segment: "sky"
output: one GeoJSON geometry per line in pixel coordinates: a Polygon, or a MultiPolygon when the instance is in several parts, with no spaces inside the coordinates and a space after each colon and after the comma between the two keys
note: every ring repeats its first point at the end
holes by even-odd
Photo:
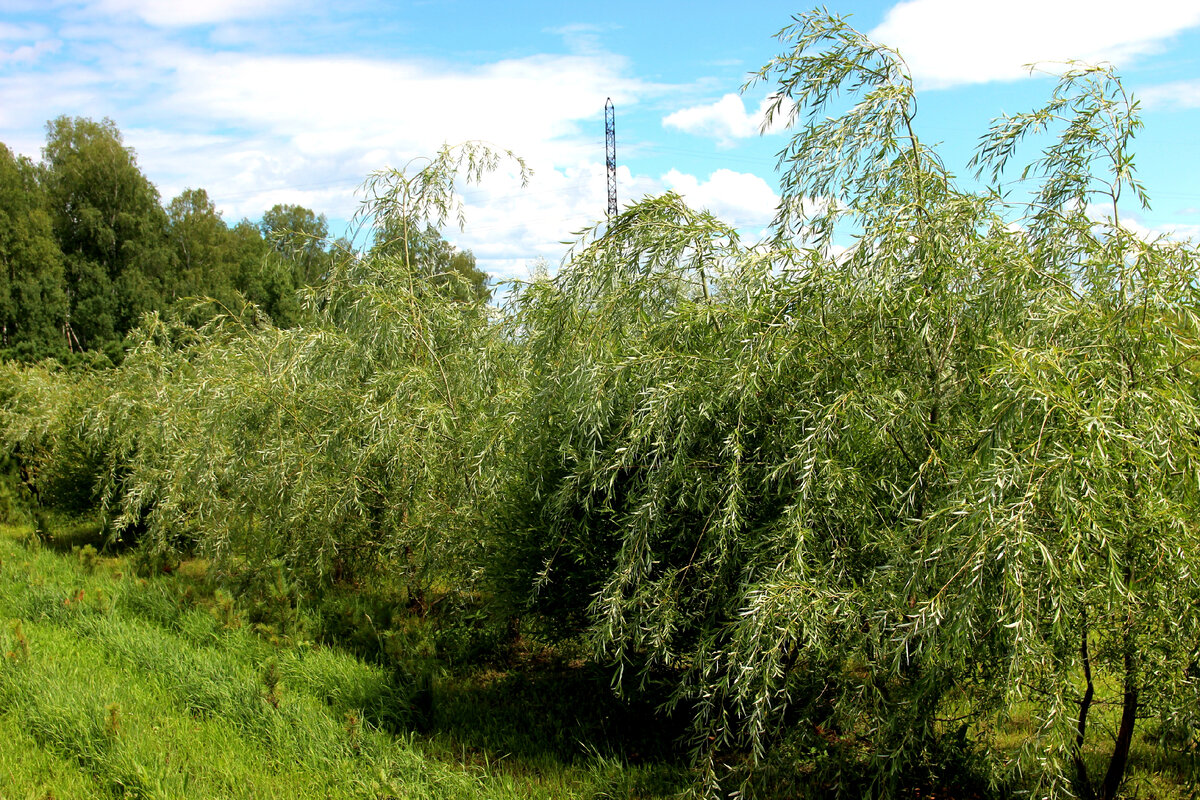
{"type": "MultiPolygon", "coordinates": [[[[480,267],[497,279],[524,278],[539,258],[555,266],[575,233],[602,219],[606,211],[604,103],[610,97],[616,108],[618,191],[621,205],[670,188],[754,237],[769,223],[779,194],[775,154],[787,143],[788,130],[759,133],[766,86],[740,92],[747,76],[783,49],[773,35],[810,7],[776,2],[526,2],[338,0],[0,0],[0,143],[39,160],[47,121],[61,115],[113,119],[165,203],[186,188],[204,188],[230,224],[281,203],[301,204],[327,215],[334,235],[345,233],[361,201],[360,184],[376,169],[417,165],[443,144],[479,139],[526,158],[534,174],[523,190],[514,169],[506,168],[465,189],[467,228],[447,230],[448,239],[475,252],[480,267]]],[[[1033,109],[1048,99],[1055,79],[1025,65],[1070,60],[1113,63],[1143,107],[1135,161],[1154,203],[1149,211],[1127,209],[1127,220],[1145,231],[1200,238],[1200,0],[827,0],[826,8],[905,56],[918,92],[917,133],[924,143],[937,144],[947,167],[970,182],[967,161],[994,117],[1033,109]]]]}

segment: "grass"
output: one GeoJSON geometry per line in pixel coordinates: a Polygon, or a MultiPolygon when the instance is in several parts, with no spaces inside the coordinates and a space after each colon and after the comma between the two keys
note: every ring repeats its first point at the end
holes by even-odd
{"type": "MultiPolygon", "coordinates": [[[[1122,792],[1124,796],[1146,800],[1195,800],[1198,790],[1194,775],[1195,765],[1190,755],[1175,748],[1163,748],[1157,740],[1159,723],[1154,719],[1139,719],[1130,751],[1122,792]]],[[[1089,774],[1096,783],[1102,779],[1108,767],[1121,712],[1119,680],[1114,676],[1097,676],[1096,681],[1096,696],[1088,721],[1088,736],[1082,750],[1089,774]]],[[[992,745],[1000,756],[1015,757],[1040,724],[1031,703],[1023,703],[1009,711],[992,731],[992,745]]],[[[1082,688],[1083,680],[1081,675],[1078,682],[1082,688]]]]}
{"type": "MultiPolygon", "coordinates": [[[[665,763],[633,764],[614,754],[589,753],[564,730],[545,747],[535,748],[526,723],[522,740],[505,719],[529,722],[529,708],[488,716],[509,701],[534,706],[537,687],[524,694],[507,685],[481,701],[472,700],[470,680],[454,690],[439,684],[435,718],[428,736],[413,731],[410,687],[398,684],[392,672],[334,648],[258,635],[210,597],[198,594],[189,573],[138,579],[128,558],[96,555],[78,543],[75,550],[40,546],[27,528],[0,528],[0,734],[0,798],[217,798],[308,797],[341,798],[552,798],[655,797],[679,790],[680,770],[665,763]],[[564,758],[573,746],[584,751],[564,758]]],[[[487,681],[476,680],[476,697],[486,695],[487,681]]]]}
{"type": "MultiPolygon", "coordinates": [[[[351,594],[324,611],[350,649],[307,641],[303,623],[286,636],[254,620],[247,607],[207,582],[205,562],[195,560],[147,571],[134,553],[112,555],[97,551],[96,526],[58,524],[49,540],[38,539],[31,527],[0,527],[0,798],[251,798],[274,797],[376,798],[650,798],[674,796],[688,787],[689,773],[673,744],[683,728],[655,718],[650,704],[621,703],[606,692],[607,676],[567,648],[541,648],[528,642],[506,662],[427,670],[427,634],[402,613],[384,624],[386,600],[351,594]]],[[[1196,797],[1185,762],[1152,742],[1149,723],[1143,724],[1131,754],[1127,796],[1171,800],[1196,797]]],[[[753,783],[769,798],[811,793],[804,764],[816,755],[784,750],[763,766],[753,783]]],[[[1036,726],[1031,709],[1017,708],[990,731],[996,758],[1016,755],[1036,726]]],[[[1095,708],[1093,726],[1112,725],[1118,710],[1101,696],[1095,708]]],[[[1092,740],[1085,755],[1101,770],[1105,742],[1092,740]]]]}

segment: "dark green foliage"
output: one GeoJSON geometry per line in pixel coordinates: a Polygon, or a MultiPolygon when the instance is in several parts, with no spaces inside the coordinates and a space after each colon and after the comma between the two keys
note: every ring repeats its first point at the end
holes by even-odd
{"type": "Polygon", "coordinates": [[[293,272],[286,259],[272,249],[269,242],[263,238],[258,226],[245,219],[228,230],[226,241],[229,269],[235,289],[247,300],[263,311],[280,328],[293,327],[300,320],[301,310],[298,294],[299,286],[295,283],[293,272]]]}
{"type": "Polygon", "coordinates": [[[7,147],[0,145],[0,348],[11,356],[27,361],[63,354],[67,349],[66,325],[68,312],[67,296],[64,290],[62,257],[53,236],[45,193],[35,166],[26,159],[14,157],[7,147]]]}
{"type": "Polygon", "coordinates": [[[444,239],[439,231],[429,224],[422,230],[417,221],[386,218],[375,232],[372,255],[397,259],[408,268],[418,285],[445,294],[460,302],[485,302],[491,298],[487,275],[477,268],[474,256],[470,251],[460,251],[444,239]]]}
{"type": "Polygon", "coordinates": [[[0,355],[29,362],[50,356],[69,363],[85,350],[116,364],[123,360],[126,336],[148,312],[164,312],[174,304],[192,326],[201,325],[216,313],[236,312],[248,299],[284,328],[295,325],[301,315],[297,291],[326,275],[334,258],[324,242],[328,234],[325,218],[299,206],[277,206],[265,213],[261,226],[244,221],[230,229],[203,189],[187,189],[163,208],[156,189],[141,172],[132,149],[126,147],[113,121],[63,117],[50,121],[41,165],[0,148],[0,355]],[[196,305],[196,297],[214,301],[196,305]]]}
{"type": "Polygon", "coordinates": [[[513,618],[502,613],[496,604],[485,601],[475,594],[452,592],[444,597],[429,620],[434,629],[433,638],[437,656],[446,663],[459,667],[501,661],[507,656],[514,639],[513,618]]]}
{"type": "Polygon", "coordinates": [[[54,232],[65,260],[66,285],[70,303],[72,346],[95,349],[119,338],[138,323],[143,313],[164,307],[177,264],[168,241],[168,221],[155,188],[140,171],[132,151],[124,146],[120,134],[112,120],[96,121],[62,116],[47,124],[47,141],[43,153],[45,180],[54,232]]]}
{"type": "Polygon", "coordinates": [[[171,282],[170,293],[172,298],[210,296],[226,307],[237,306],[233,294],[238,283],[237,264],[230,232],[204,189],[187,189],[166,206],[170,240],[175,249],[178,271],[171,282]]]}
{"type": "Polygon", "coordinates": [[[22,482],[20,467],[15,456],[7,455],[0,458],[0,524],[20,524],[27,521],[27,511],[31,498],[29,490],[22,482]]]}
{"type": "Polygon", "coordinates": [[[516,662],[515,669],[478,674],[440,689],[434,711],[438,727],[477,747],[489,750],[502,747],[516,756],[526,758],[552,756],[567,762],[578,762],[596,754],[634,764],[647,763],[685,764],[687,751],[678,744],[687,724],[678,717],[664,716],[656,711],[656,697],[650,692],[622,699],[613,691],[606,671],[581,659],[571,662],[557,655],[528,663],[516,662]]]}
{"type": "Polygon", "coordinates": [[[259,227],[264,238],[290,267],[293,286],[298,287],[316,284],[325,276],[330,266],[330,253],[327,248],[328,224],[324,215],[298,205],[278,204],[264,213],[259,227]]]}

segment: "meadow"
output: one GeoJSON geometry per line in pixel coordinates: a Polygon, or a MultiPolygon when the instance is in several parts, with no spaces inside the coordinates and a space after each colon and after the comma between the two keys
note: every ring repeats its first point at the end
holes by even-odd
{"type": "Polygon", "coordinates": [[[387,666],[341,647],[256,632],[240,610],[206,584],[204,564],[191,562],[170,573],[140,577],[133,557],[98,555],[87,538],[95,530],[84,524],[85,535],[41,542],[29,527],[6,526],[0,534],[0,614],[5,620],[0,681],[0,795],[7,798],[240,797],[471,798],[669,797],[684,781],[682,762],[623,755],[614,735],[616,709],[586,699],[597,690],[562,663],[530,667],[518,681],[497,670],[436,678],[425,701],[414,700],[415,689],[387,666]]]}

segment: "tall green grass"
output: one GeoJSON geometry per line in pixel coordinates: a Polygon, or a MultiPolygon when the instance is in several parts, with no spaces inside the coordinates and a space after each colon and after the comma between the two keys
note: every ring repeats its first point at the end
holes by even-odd
{"type": "Polygon", "coordinates": [[[80,552],[53,552],[21,529],[2,528],[0,540],[0,798],[119,798],[253,798],[276,797],[381,798],[534,798],[647,796],[657,773],[596,754],[568,763],[556,758],[510,761],[505,750],[469,746],[444,733],[429,739],[411,732],[411,692],[389,671],[332,648],[301,642],[276,644],[224,616],[219,606],[195,597],[182,577],[137,578],[128,559],[94,558],[80,552]]]}

